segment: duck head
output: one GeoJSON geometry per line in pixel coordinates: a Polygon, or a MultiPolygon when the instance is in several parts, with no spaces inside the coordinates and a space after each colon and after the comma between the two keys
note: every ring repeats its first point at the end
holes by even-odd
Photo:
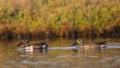
{"type": "Polygon", "coordinates": [[[21,40],[16,46],[18,47],[24,44],[27,45],[29,45],[29,40],[25,39],[23,40],[21,40]]]}

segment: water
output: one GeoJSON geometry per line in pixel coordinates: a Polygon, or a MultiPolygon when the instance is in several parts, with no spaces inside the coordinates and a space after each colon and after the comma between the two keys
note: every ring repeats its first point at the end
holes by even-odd
{"type": "MultiPolygon", "coordinates": [[[[0,68],[120,68],[120,49],[118,48],[110,48],[105,51],[94,51],[90,50],[84,53],[76,53],[71,50],[51,50],[47,53],[45,54],[37,52],[33,53],[25,53],[27,52],[16,50],[18,49],[15,45],[19,42],[17,41],[12,41],[10,42],[0,42],[0,68]]],[[[50,47],[57,46],[57,47],[64,46],[69,46],[76,40],[72,39],[57,39],[53,40],[46,40],[49,44],[50,47]]],[[[115,39],[111,39],[110,43],[108,44],[113,45],[119,45],[120,41],[115,39]]],[[[35,40],[31,42],[39,42],[39,40],[35,40]]]]}

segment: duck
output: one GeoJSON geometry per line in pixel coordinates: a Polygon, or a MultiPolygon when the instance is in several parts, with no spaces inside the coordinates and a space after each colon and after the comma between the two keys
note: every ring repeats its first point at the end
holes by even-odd
{"type": "Polygon", "coordinates": [[[23,40],[21,41],[15,46],[18,47],[22,45],[24,45],[23,49],[27,52],[31,52],[38,51],[42,53],[44,52],[45,54],[48,50],[48,46],[47,42],[44,42],[32,43],[30,45],[29,40],[23,40]]]}
{"type": "Polygon", "coordinates": [[[74,52],[78,52],[80,50],[84,50],[82,49],[87,50],[89,50],[87,51],[92,50],[105,50],[107,43],[106,41],[96,42],[86,43],[85,44],[83,39],[78,39],[71,45],[74,46],[78,46],[80,48],[78,49],[73,49],[74,52]]]}

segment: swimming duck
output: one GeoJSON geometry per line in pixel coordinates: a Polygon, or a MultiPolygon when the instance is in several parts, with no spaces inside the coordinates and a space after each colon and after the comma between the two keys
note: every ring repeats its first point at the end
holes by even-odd
{"type": "Polygon", "coordinates": [[[29,44],[29,40],[23,40],[25,41],[20,41],[16,46],[18,47],[22,45],[24,45],[24,50],[26,50],[28,52],[38,51],[43,52],[47,52],[48,45],[47,42],[46,42],[35,43],[29,44]]]}
{"type": "MultiPolygon", "coordinates": [[[[105,50],[107,42],[106,44],[106,41],[98,42],[85,43],[84,44],[84,40],[80,39],[77,39],[72,45],[72,46],[76,46],[80,47],[80,51],[81,49],[88,50],[96,50],[94,49],[101,50],[105,50]]],[[[73,51],[78,52],[78,49],[73,49],[73,51]]]]}

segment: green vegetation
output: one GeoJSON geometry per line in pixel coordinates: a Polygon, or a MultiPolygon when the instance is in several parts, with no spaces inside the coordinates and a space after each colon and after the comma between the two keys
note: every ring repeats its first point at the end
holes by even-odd
{"type": "Polygon", "coordinates": [[[89,37],[87,38],[94,37],[120,37],[120,1],[118,0],[0,0],[0,39],[19,39],[23,37],[25,37],[33,39],[37,39],[47,37],[89,37]]]}

